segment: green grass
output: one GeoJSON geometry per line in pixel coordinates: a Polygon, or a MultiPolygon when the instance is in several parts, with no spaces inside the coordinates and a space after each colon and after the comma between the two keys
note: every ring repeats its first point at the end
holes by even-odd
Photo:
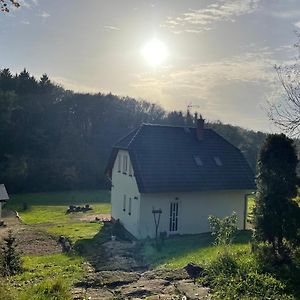
{"type": "Polygon", "coordinates": [[[253,218],[253,209],[255,204],[255,200],[254,196],[250,197],[248,199],[248,213],[247,220],[250,224],[252,222],[253,218]]]}
{"type": "Polygon", "coordinates": [[[8,203],[8,208],[19,211],[23,223],[30,225],[37,225],[40,229],[53,234],[68,236],[72,241],[74,243],[81,239],[92,238],[101,229],[101,225],[97,223],[84,222],[79,220],[80,217],[100,213],[110,213],[111,207],[109,200],[110,195],[108,191],[97,191],[80,191],[49,193],[23,194],[13,195],[8,203]],[[93,209],[85,213],[81,212],[76,213],[66,214],[66,211],[69,205],[84,205],[89,204],[93,209]],[[25,202],[28,208],[24,211],[24,204],[25,202]]]}
{"type": "MultiPolygon", "coordinates": [[[[86,216],[102,213],[110,213],[111,208],[110,201],[110,195],[108,191],[102,191],[80,191],[49,193],[23,194],[12,195],[6,208],[18,211],[23,223],[30,226],[31,230],[37,229],[57,236],[62,235],[67,236],[75,246],[81,245],[88,251],[96,252],[98,248],[93,247],[102,241],[102,230],[103,224],[80,219],[86,216]],[[82,206],[88,203],[93,209],[84,213],[81,212],[66,214],[69,205],[78,205],[82,206]],[[24,206],[28,207],[24,210],[24,206]]],[[[86,255],[82,256],[61,253],[41,256],[26,256],[22,257],[25,271],[22,274],[11,277],[11,285],[18,287],[26,293],[30,293],[32,288],[37,287],[36,284],[43,285],[47,280],[51,283],[61,280],[68,287],[83,277],[85,272],[84,263],[87,259],[86,255]]]]}
{"type": "Polygon", "coordinates": [[[67,283],[71,284],[82,277],[84,272],[83,263],[84,261],[82,257],[78,256],[63,254],[51,254],[53,255],[37,256],[27,256],[23,257],[23,266],[25,270],[22,274],[13,276],[11,279],[21,284],[26,284],[28,281],[32,283],[42,281],[46,279],[50,279],[63,278],[67,283]]]}
{"type": "MultiPolygon", "coordinates": [[[[178,268],[182,268],[190,262],[196,263],[202,265],[210,261],[215,258],[222,248],[213,245],[213,240],[209,232],[204,234],[180,236],[175,236],[165,240],[164,244],[161,251],[157,251],[153,246],[153,242],[147,241],[144,245],[142,250],[145,261],[156,267],[178,268]]],[[[240,231],[238,234],[234,242],[230,247],[234,252],[239,251],[245,251],[249,250],[250,231],[240,231]]]]}

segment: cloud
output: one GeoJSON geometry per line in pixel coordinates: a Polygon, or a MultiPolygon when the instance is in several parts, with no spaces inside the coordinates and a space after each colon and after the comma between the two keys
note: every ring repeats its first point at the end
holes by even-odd
{"type": "Polygon", "coordinates": [[[20,24],[29,25],[30,23],[30,22],[26,20],[24,20],[20,22],[22,23],[20,24]]]}
{"type": "Polygon", "coordinates": [[[297,22],[293,24],[295,25],[295,26],[299,28],[300,28],[300,21],[297,22]]]}
{"type": "Polygon", "coordinates": [[[105,25],[107,26],[104,26],[104,29],[107,31],[119,31],[120,29],[120,28],[113,26],[109,25],[105,25]]]}
{"type": "Polygon", "coordinates": [[[265,112],[263,112],[262,107],[265,102],[279,85],[277,79],[273,66],[278,63],[273,57],[274,53],[267,48],[261,48],[256,51],[250,52],[213,62],[209,63],[198,63],[182,69],[166,68],[155,74],[151,73],[138,75],[133,86],[135,93],[145,98],[159,100],[162,105],[169,110],[176,109],[186,110],[187,102],[191,102],[196,105],[199,105],[199,110],[211,120],[221,120],[225,122],[240,123],[241,126],[251,127],[254,122],[257,124],[252,128],[263,128],[260,122],[267,122],[265,112]]]}
{"type": "Polygon", "coordinates": [[[37,15],[40,17],[45,18],[51,17],[50,16],[50,14],[45,11],[43,11],[37,15]]]}
{"type": "Polygon", "coordinates": [[[57,84],[63,87],[63,88],[71,90],[75,92],[90,93],[99,93],[100,89],[79,83],[78,82],[68,78],[60,76],[51,76],[51,80],[57,84]]]}
{"type": "Polygon", "coordinates": [[[187,32],[194,33],[198,33],[212,29],[215,23],[223,21],[230,22],[234,22],[237,17],[242,15],[249,14],[259,9],[259,5],[262,0],[222,0],[215,3],[211,4],[204,8],[196,10],[191,10],[180,15],[175,17],[168,17],[164,24],[162,24],[162,27],[168,28],[175,33],[187,32]]]}

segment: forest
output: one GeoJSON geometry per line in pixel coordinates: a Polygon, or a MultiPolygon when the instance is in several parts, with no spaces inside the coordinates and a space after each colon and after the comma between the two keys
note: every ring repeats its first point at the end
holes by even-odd
{"type": "MultiPolygon", "coordinates": [[[[194,116],[188,112],[176,111],[167,111],[158,105],[145,100],[139,100],[132,98],[100,93],[96,94],[78,93],[68,90],[52,82],[45,73],[40,79],[34,77],[25,69],[20,73],[13,75],[9,69],[1,69],[0,75],[0,182],[5,184],[10,193],[25,192],[53,191],[75,189],[108,188],[109,184],[105,176],[104,171],[111,148],[117,140],[143,122],[179,126],[193,126],[194,116]]],[[[240,149],[244,154],[254,172],[256,168],[257,154],[266,137],[265,133],[252,131],[219,122],[212,122],[208,122],[207,127],[212,128],[240,149]]]]}

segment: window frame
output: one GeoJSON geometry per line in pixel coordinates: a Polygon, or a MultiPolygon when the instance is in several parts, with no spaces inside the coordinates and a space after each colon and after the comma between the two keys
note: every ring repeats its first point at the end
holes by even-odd
{"type": "Polygon", "coordinates": [[[131,215],[132,213],[132,199],[130,196],[129,200],[128,209],[128,215],[131,215]]]}
{"type": "Polygon", "coordinates": [[[127,154],[124,154],[123,157],[123,174],[127,174],[128,168],[128,158],[127,154]]]}
{"type": "Polygon", "coordinates": [[[123,212],[127,211],[126,210],[126,204],[127,200],[126,197],[127,199],[126,194],[124,194],[123,197],[123,212]]]}
{"type": "Polygon", "coordinates": [[[119,154],[118,156],[118,160],[117,165],[118,163],[118,168],[117,172],[120,173],[121,173],[122,161],[122,155],[119,154]]]}

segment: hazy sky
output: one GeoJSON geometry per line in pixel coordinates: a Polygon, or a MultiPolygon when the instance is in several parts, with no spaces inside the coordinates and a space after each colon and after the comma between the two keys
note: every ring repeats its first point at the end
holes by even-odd
{"type": "Polygon", "coordinates": [[[293,45],[296,41],[295,30],[300,30],[300,0],[162,0],[158,1],[134,0],[90,0],[86,1],[70,0],[22,0],[22,7],[7,14],[0,14],[0,68],[9,67],[14,72],[20,72],[25,66],[32,75],[39,76],[43,73],[47,73],[51,79],[74,91],[105,92],[142,98],[158,103],[168,110],[186,110],[188,102],[198,106],[197,110],[210,120],[218,120],[257,130],[274,131],[273,127],[268,120],[265,110],[267,100],[274,101],[280,96],[280,86],[273,68],[274,64],[290,63],[298,55],[293,45]],[[167,48],[168,56],[161,64],[155,67],[150,64],[141,53],[144,46],[155,37],[167,48]]]}

